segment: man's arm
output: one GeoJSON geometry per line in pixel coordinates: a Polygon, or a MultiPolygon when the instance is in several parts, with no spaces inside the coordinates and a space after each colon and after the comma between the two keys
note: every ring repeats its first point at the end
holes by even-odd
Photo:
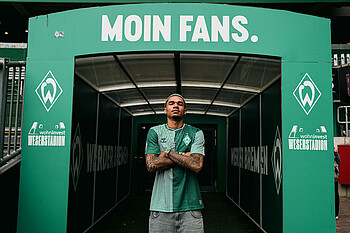
{"type": "Polygon", "coordinates": [[[146,154],[146,167],[149,172],[152,172],[160,170],[165,170],[175,166],[173,165],[175,165],[173,161],[165,156],[166,152],[163,151],[159,156],[155,154],[146,154]]]}
{"type": "Polygon", "coordinates": [[[170,151],[167,155],[169,159],[178,165],[188,169],[196,173],[198,173],[202,170],[204,161],[204,156],[198,153],[194,153],[190,155],[186,154],[182,155],[173,151],[170,151]]]}

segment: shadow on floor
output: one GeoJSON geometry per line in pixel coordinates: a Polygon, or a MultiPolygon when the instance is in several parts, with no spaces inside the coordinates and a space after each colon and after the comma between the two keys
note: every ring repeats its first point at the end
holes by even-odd
{"type": "MultiPolygon", "coordinates": [[[[246,217],[231,201],[227,199],[224,193],[212,192],[203,192],[202,196],[205,208],[202,212],[204,217],[205,231],[207,233],[219,233],[217,232],[225,233],[229,232],[242,233],[258,233],[262,232],[259,228],[246,217]]],[[[149,204],[151,196],[151,192],[145,192],[131,197],[125,205],[113,211],[97,224],[94,228],[89,231],[89,233],[143,233],[148,233],[148,226],[149,204]]]]}

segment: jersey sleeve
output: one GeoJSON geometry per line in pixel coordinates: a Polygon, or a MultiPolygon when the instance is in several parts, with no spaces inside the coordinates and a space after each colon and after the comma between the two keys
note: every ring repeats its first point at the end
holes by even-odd
{"type": "Polygon", "coordinates": [[[204,156],[205,154],[205,147],[204,149],[205,144],[204,135],[202,130],[200,130],[196,132],[195,138],[190,150],[191,154],[196,153],[200,154],[204,156]]]}
{"type": "Polygon", "coordinates": [[[145,152],[145,154],[160,154],[160,149],[158,143],[158,136],[156,132],[151,128],[148,133],[147,136],[145,152]]]}

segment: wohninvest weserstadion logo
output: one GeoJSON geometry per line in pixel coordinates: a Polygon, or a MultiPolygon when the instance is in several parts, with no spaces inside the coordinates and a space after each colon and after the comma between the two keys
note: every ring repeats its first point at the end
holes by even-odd
{"type": "Polygon", "coordinates": [[[38,86],[35,91],[40,100],[44,106],[47,112],[49,112],[52,107],[63,91],[56,79],[51,71],[49,71],[41,82],[38,86]]]}

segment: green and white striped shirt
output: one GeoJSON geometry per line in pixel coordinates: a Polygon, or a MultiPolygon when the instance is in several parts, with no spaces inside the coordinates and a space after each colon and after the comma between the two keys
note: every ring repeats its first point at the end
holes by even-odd
{"type": "MultiPolygon", "coordinates": [[[[204,208],[197,179],[196,173],[179,166],[174,167],[166,170],[157,171],[154,183],[152,194],[150,210],[154,211],[171,212],[177,212],[182,211],[195,210],[204,208]]],[[[182,153],[191,152],[191,154],[196,153],[204,155],[204,137],[203,132],[199,129],[186,124],[182,128],[176,129],[169,128],[166,123],[151,128],[148,132],[146,146],[146,154],[158,154],[166,149],[173,148],[174,142],[175,140],[176,142],[175,152],[182,153]]]]}

